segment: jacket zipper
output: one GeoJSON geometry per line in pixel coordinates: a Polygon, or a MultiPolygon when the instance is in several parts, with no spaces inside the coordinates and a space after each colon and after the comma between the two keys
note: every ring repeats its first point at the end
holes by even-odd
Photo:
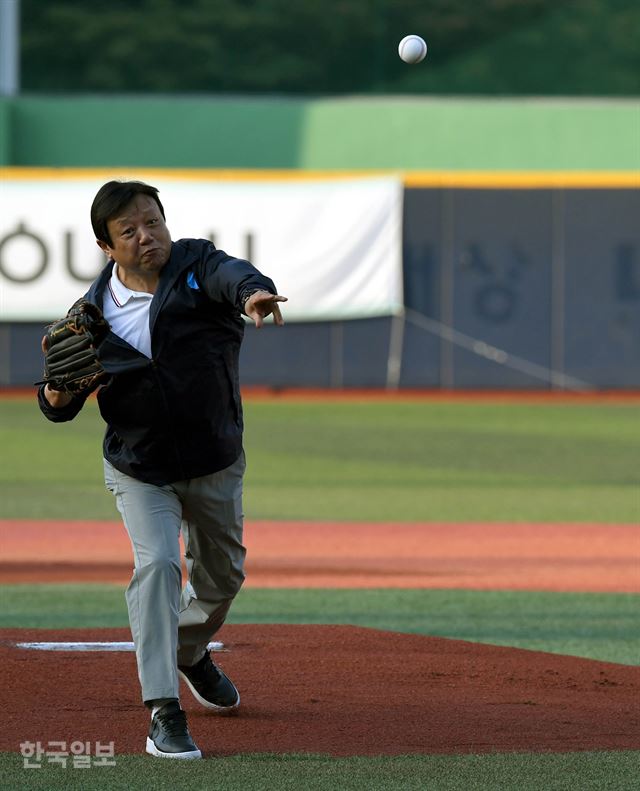
{"type": "Polygon", "coordinates": [[[185,472],[182,458],[177,440],[173,428],[173,422],[171,413],[167,399],[161,384],[160,376],[158,372],[158,367],[155,359],[150,358],[151,365],[157,385],[158,391],[160,392],[166,415],[175,456],[180,473],[181,481],[187,477],[185,472]]]}

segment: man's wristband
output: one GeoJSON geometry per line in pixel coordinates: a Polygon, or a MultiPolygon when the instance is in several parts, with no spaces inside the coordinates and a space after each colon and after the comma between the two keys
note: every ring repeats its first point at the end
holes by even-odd
{"type": "Polygon", "coordinates": [[[262,289],[258,289],[254,288],[246,291],[241,294],[241,303],[244,307],[244,305],[251,296],[256,293],[262,289]]]}
{"type": "Polygon", "coordinates": [[[245,306],[248,299],[256,293],[260,291],[267,291],[262,288],[258,288],[252,287],[254,288],[249,288],[241,292],[240,296],[240,300],[241,308],[244,311],[245,306]]]}

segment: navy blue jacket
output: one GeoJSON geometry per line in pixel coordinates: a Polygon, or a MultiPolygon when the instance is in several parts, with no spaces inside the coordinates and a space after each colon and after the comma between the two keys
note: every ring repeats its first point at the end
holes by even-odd
{"type": "MultiPolygon", "coordinates": [[[[160,273],[159,285],[150,306],[151,360],[111,331],[98,349],[99,360],[111,377],[98,391],[97,398],[101,414],[107,425],[103,446],[105,458],[117,469],[139,480],[158,485],[205,475],[224,469],[235,461],[241,453],[243,424],[239,382],[239,353],[244,331],[241,309],[243,295],[259,288],[277,294],[273,283],[248,262],[231,257],[206,240],[184,239],[173,243],[169,260],[160,273]]],[[[44,386],[38,391],[38,401],[44,416],[55,422],[71,420],[79,413],[86,399],[76,398],[66,407],[54,410],[43,395],[44,386]]],[[[113,262],[109,262],[89,289],[85,298],[102,308],[105,291],[112,272],[113,262]]]]}

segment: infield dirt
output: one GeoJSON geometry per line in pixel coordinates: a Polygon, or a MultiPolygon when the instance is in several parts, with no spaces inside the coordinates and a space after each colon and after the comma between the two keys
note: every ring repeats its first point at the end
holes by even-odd
{"type": "MultiPolygon", "coordinates": [[[[640,750],[640,668],[538,652],[344,626],[237,625],[224,627],[219,636],[228,651],[216,654],[216,659],[240,687],[242,704],[236,716],[218,717],[201,708],[184,688],[182,702],[188,713],[191,731],[207,757],[246,753],[319,753],[337,756],[520,751],[640,750]]],[[[113,742],[116,754],[143,752],[149,714],[141,703],[133,653],[58,652],[16,648],[16,641],[130,640],[128,629],[94,630],[6,630],[0,633],[0,662],[3,669],[3,727],[0,737],[0,750],[17,752],[22,741],[67,741],[113,742]]]]}

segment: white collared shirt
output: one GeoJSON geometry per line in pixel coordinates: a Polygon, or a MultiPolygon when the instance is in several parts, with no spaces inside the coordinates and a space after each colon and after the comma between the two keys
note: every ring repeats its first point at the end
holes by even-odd
{"type": "Polygon", "coordinates": [[[125,286],[118,277],[117,271],[118,267],[114,264],[111,277],[108,282],[104,300],[103,313],[113,332],[147,357],[151,358],[151,342],[149,320],[149,312],[153,295],[145,292],[134,291],[125,286]]]}

